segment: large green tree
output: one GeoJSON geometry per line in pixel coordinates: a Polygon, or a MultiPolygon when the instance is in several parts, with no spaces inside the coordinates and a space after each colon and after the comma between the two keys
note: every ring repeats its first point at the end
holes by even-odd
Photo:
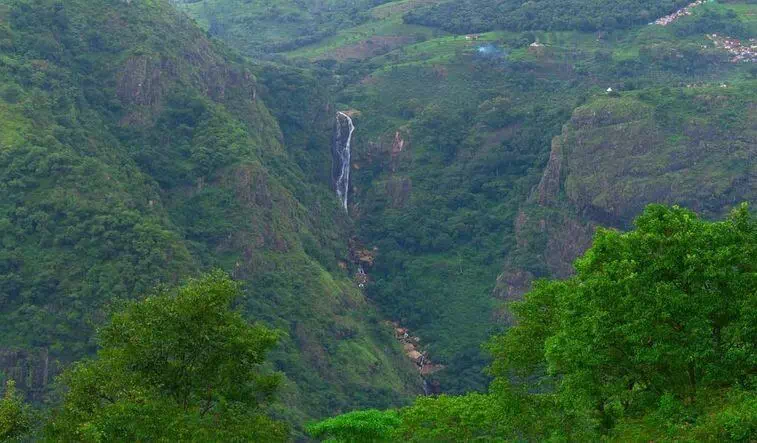
{"type": "Polygon", "coordinates": [[[495,339],[490,347],[495,356],[494,373],[502,378],[509,377],[514,369],[526,376],[545,370],[550,381],[566,408],[586,412],[585,418],[594,421],[600,429],[610,429],[620,418],[642,414],[665,397],[693,405],[699,395],[709,396],[714,389],[729,388],[754,390],[757,371],[757,225],[744,205],[723,222],[707,222],[685,209],[651,205],[636,222],[636,229],[627,233],[601,229],[595,237],[593,246],[576,264],[576,276],[566,281],[541,282],[522,302],[512,305],[520,323],[501,338],[495,339]]]}
{"type": "Polygon", "coordinates": [[[32,413],[28,405],[24,403],[23,399],[18,393],[16,389],[14,380],[9,380],[6,384],[5,391],[2,398],[0,398],[0,441],[13,441],[20,439],[26,435],[32,430],[33,420],[32,413]]]}
{"type": "Polygon", "coordinates": [[[286,439],[288,433],[285,426],[268,418],[263,410],[274,394],[278,381],[276,374],[266,374],[262,367],[266,352],[277,342],[277,333],[260,325],[250,325],[231,306],[240,293],[237,284],[222,272],[216,271],[174,290],[164,290],[141,301],[130,303],[99,332],[100,348],[96,358],[78,363],[63,374],[62,379],[68,389],[62,406],[56,413],[48,427],[49,436],[55,440],[74,441],[277,441],[286,439]]]}

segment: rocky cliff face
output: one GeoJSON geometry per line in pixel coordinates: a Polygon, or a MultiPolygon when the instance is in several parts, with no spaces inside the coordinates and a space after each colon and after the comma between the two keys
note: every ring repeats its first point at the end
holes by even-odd
{"type": "Polygon", "coordinates": [[[6,348],[0,348],[0,372],[6,377],[15,380],[18,386],[28,393],[31,399],[38,402],[42,401],[49,385],[60,370],[60,365],[58,361],[51,358],[47,349],[43,348],[26,350],[6,348]]]}
{"type": "Polygon", "coordinates": [[[576,110],[563,136],[566,164],[564,187],[566,197],[577,210],[607,224],[626,227],[647,203],[655,202],[685,206],[709,216],[718,216],[739,200],[754,201],[755,164],[751,161],[757,153],[757,117],[754,111],[755,102],[741,91],[694,90],[671,99],[676,106],[654,107],[639,98],[602,99],[576,110]],[[697,110],[696,114],[685,114],[690,109],[697,110]]]}
{"type": "Polygon", "coordinates": [[[753,94],[747,91],[710,88],[687,88],[653,98],[643,93],[637,96],[603,97],[577,109],[559,136],[554,139],[549,160],[540,182],[523,205],[516,221],[517,248],[509,257],[504,271],[499,277],[495,295],[506,300],[516,299],[526,291],[535,276],[564,278],[572,274],[572,262],[589,247],[593,230],[597,225],[629,229],[632,220],[649,203],[679,204],[710,217],[721,216],[738,202],[757,200],[757,167],[753,160],[757,154],[757,102],[753,94]],[[686,113],[693,108],[697,113],[686,113]]]}
{"type": "MultiPolygon", "coordinates": [[[[167,95],[172,88],[181,87],[191,87],[216,102],[229,104],[236,103],[255,102],[257,98],[256,80],[251,72],[242,67],[231,64],[216,52],[207,37],[197,34],[192,42],[174,55],[136,53],[128,57],[117,70],[117,95],[127,111],[121,122],[123,126],[138,125],[146,125],[154,123],[154,118],[161,110],[167,95]]],[[[247,104],[248,110],[254,110],[247,104]]]]}
{"type": "Polygon", "coordinates": [[[412,159],[410,134],[408,128],[400,128],[394,131],[381,135],[378,139],[367,142],[366,153],[357,153],[360,157],[356,165],[360,167],[360,160],[369,163],[365,166],[377,167],[388,172],[383,184],[383,190],[391,208],[402,208],[410,202],[413,186],[412,178],[406,174],[411,168],[412,159]]]}

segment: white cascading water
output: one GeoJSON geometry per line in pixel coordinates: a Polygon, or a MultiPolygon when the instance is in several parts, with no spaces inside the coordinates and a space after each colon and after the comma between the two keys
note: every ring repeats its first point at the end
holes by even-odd
{"type": "Polygon", "coordinates": [[[353,122],[349,115],[342,112],[337,112],[336,135],[334,148],[335,176],[335,184],[336,192],[339,197],[346,212],[348,212],[348,201],[350,173],[351,151],[351,144],[353,133],[355,129],[353,122]],[[343,122],[347,123],[346,132],[343,122]]]}

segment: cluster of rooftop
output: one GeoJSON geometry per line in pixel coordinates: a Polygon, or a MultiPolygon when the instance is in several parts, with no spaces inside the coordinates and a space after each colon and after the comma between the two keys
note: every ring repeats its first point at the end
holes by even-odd
{"type": "Polygon", "coordinates": [[[680,9],[673,13],[666,16],[662,17],[655,21],[649,24],[666,26],[674,22],[678,19],[685,16],[689,16],[693,14],[693,9],[712,0],[697,0],[680,9]]]}
{"type": "Polygon", "coordinates": [[[726,50],[728,52],[732,55],[731,61],[734,63],[742,63],[757,62],[757,39],[751,39],[747,41],[742,41],[738,39],[725,36],[721,36],[716,34],[708,34],[707,36],[718,48],[726,50]]]}

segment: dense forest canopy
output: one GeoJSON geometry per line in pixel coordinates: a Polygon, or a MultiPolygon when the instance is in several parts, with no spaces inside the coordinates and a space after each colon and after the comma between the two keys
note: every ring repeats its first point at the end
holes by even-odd
{"type": "Polygon", "coordinates": [[[527,1],[517,0],[463,0],[445,2],[428,8],[410,12],[405,18],[406,22],[438,27],[456,33],[486,32],[495,29],[504,29],[516,31],[533,30],[549,30],[608,31],[651,22],[680,8],[691,2],[690,0],[534,0],[527,1]]]}
{"type": "Polygon", "coordinates": [[[287,435],[286,425],[270,420],[264,413],[280,382],[276,373],[266,374],[262,366],[268,352],[277,342],[277,333],[261,325],[249,325],[232,306],[240,296],[239,285],[218,270],[197,280],[191,280],[176,290],[159,292],[139,302],[132,302],[122,308],[98,334],[100,345],[96,358],[78,362],[60,377],[67,388],[62,405],[44,431],[54,441],[170,440],[175,441],[284,441],[287,435]]]}

